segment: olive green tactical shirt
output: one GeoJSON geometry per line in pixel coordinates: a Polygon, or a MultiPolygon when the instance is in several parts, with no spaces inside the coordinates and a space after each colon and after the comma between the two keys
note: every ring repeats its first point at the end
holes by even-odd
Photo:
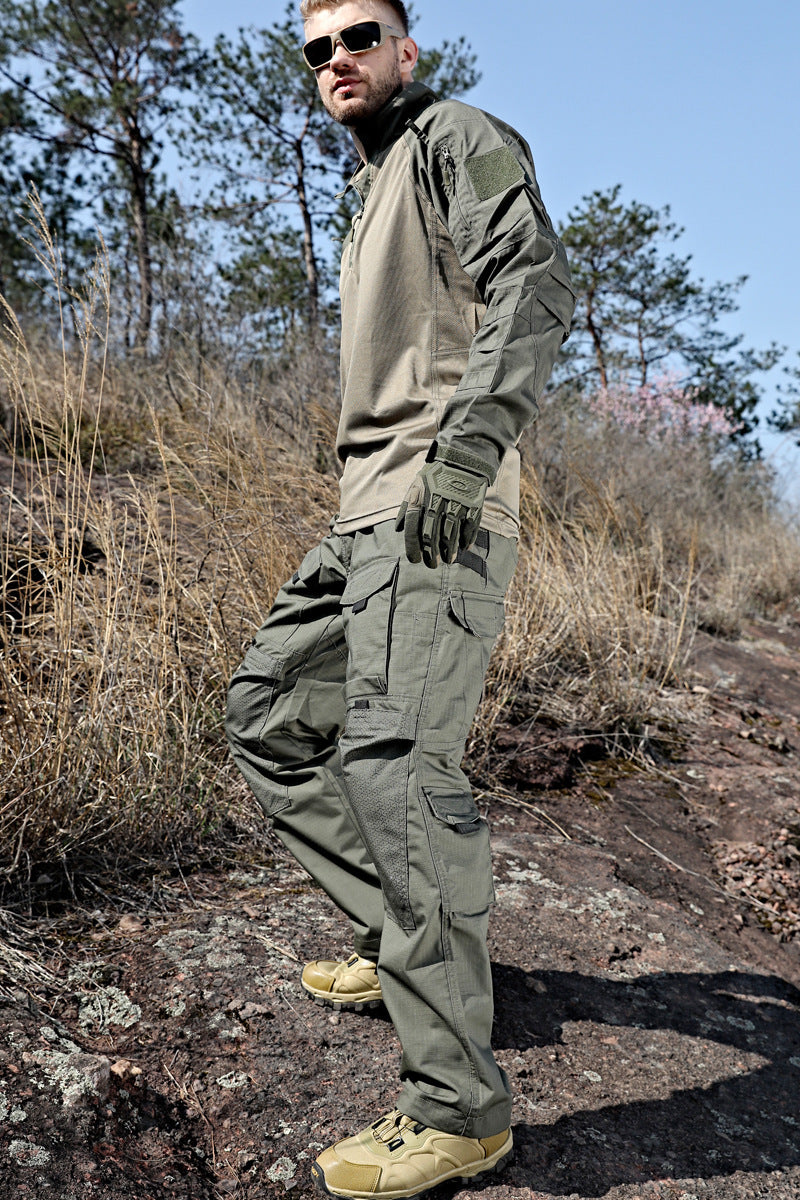
{"type": "Polygon", "coordinates": [[[481,456],[497,475],[486,497],[482,525],[512,538],[519,531],[519,437],[535,417],[536,404],[570,324],[574,303],[566,258],[541,201],[528,145],[515,131],[490,115],[455,100],[440,100],[424,85],[411,83],[358,132],[367,159],[350,182],[362,199],[343,247],[340,282],[342,318],[341,377],[342,405],[336,449],[344,465],[336,532],[350,532],[394,517],[433,443],[456,444],[481,456]]]}

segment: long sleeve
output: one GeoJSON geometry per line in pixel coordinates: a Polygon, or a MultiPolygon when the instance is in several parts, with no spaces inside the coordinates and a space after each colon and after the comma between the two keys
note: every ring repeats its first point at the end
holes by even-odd
{"type": "Polygon", "coordinates": [[[472,280],[485,305],[485,314],[471,344],[467,367],[445,410],[438,441],[444,444],[458,443],[479,453],[497,470],[504,451],[515,443],[535,418],[538,400],[550,374],[560,345],[567,338],[575,302],[566,257],[542,203],[528,147],[512,129],[476,110],[444,103],[430,110],[436,119],[424,133],[428,151],[425,183],[434,206],[452,240],[461,265],[472,280]]]}

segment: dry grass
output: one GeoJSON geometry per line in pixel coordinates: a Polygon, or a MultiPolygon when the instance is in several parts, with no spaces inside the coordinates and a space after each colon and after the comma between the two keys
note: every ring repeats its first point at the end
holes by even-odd
{"type": "Polygon", "coordinates": [[[40,864],[77,864],[85,870],[109,856],[151,852],[168,841],[202,837],[226,820],[229,766],[222,730],[225,684],[269,599],[308,542],[323,529],[335,482],[309,471],[303,456],[286,448],[227,391],[187,389],[180,406],[170,405],[167,418],[152,407],[135,432],[146,430],[148,472],[141,478],[105,474],[103,429],[117,430],[127,411],[121,382],[105,363],[109,294],[102,258],[84,296],[62,311],[61,354],[30,348],[11,312],[0,348],[0,375],[9,423],[9,453],[4,458],[0,610],[0,814],[0,859],[5,877],[29,876],[40,864]]]}
{"type": "Polygon", "coordinates": [[[691,546],[681,571],[670,576],[666,570],[663,545],[656,529],[639,538],[627,530],[610,495],[584,482],[583,500],[568,513],[549,506],[532,468],[523,477],[523,532],[519,565],[506,604],[507,622],[491,665],[486,696],[474,728],[470,752],[480,764],[490,755],[493,729],[512,711],[516,720],[532,718],[559,727],[599,734],[612,746],[629,751],[655,722],[673,722],[683,709],[681,673],[691,646],[690,599],[693,587],[694,550],[691,546]]]}
{"type": "MultiPolygon", "coordinates": [[[[10,312],[0,347],[0,377],[9,435],[4,478],[0,655],[0,869],[10,881],[58,863],[91,871],[92,863],[198,840],[223,827],[245,801],[227,754],[222,726],[226,682],[273,595],[313,541],[324,533],[338,491],[330,466],[332,400],[317,363],[299,362],[268,399],[240,392],[210,367],[198,377],[107,360],[110,296],[102,257],[83,294],[58,310],[61,352],[30,345],[10,312]]],[[[667,465],[595,448],[592,471],[573,437],[556,453],[544,436],[524,482],[525,533],[507,614],[472,743],[474,761],[486,760],[493,730],[509,711],[629,742],[648,725],[675,718],[682,704],[681,673],[697,622],[732,631],[749,609],[789,596],[800,579],[799,538],[750,482],[728,480],[729,496],[682,462],[667,465]]],[[[42,228],[43,255],[58,285],[57,255],[42,228]]]]}
{"type": "Polygon", "coordinates": [[[607,425],[588,424],[580,408],[546,406],[531,449],[549,503],[568,516],[586,511],[587,499],[600,491],[622,536],[639,547],[657,541],[665,580],[680,585],[689,561],[694,562],[689,614],[698,625],[726,636],[736,636],[747,617],[779,606],[800,593],[800,528],[797,515],[782,510],[773,492],[769,470],[764,464],[714,456],[702,441],[660,442],[607,425]]]}

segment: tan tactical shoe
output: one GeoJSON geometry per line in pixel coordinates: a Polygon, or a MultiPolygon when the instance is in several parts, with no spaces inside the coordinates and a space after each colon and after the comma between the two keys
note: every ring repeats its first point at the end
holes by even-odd
{"type": "Polygon", "coordinates": [[[396,1200],[418,1196],[449,1179],[467,1183],[482,1175],[501,1169],[510,1160],[513,1144],[511,1130],[487,1138],[475,1139],[450,1134],[427,1127],[395,1110],[361,1132],[323,1151],[312,1167],[312,1175],[318,1188],[329,1195],[357,1200],[396,1200]]]}
{"type": "Polygon", "coordinates": [[[350,958],[343,962],[317,961],[308,963],[302,973],[301,984],[317,1003],[340,1009],[359,1011],[379,1006],[383,1000],[375,963],[354,953],[350,958]]]}

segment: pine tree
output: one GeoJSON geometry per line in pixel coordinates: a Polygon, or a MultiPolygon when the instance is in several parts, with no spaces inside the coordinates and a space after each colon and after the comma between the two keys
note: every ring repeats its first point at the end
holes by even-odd
{"type": "Polygon", "coordinates": [[[195,41],[182,33],[179,0],[50,0],[42,5],[35,0],[0,0],[0,13],[6,57],[0,73],[25,100],[29,119],[25,133],[65,161],[85,165],[91,186],[84,195],[88,203],[99,196],[114,196],[112,206],[123,215],[131,231],[137,284],[137,300],[132,343],[145,348],[151,325],[154,299],[150,212],[161,153],[160,134],[169,115],[174,111],[179,88],[187,82],[195,41]]]}
{"type": "Polygon", "coordinates": [[[754,412],[762,395],[757,376],[774,366],[784,351],[774,344],[762,352],[743,346],[743,335],[728,332],[719,321],[738,310],[737,297],[747,278],[743,276],[730,283],[709,283],[693,274],[691,255],[679,255],[674,248],[684,231],[671,220],[669,207],[658,210],[637,202],[622,203],[619,184],[609,190],[592,192],[569,214],[561,235],[568,252],[578,300],[570,340],[566,345],[557,378],[584,389],[621,383],[643,387],[664,371],[676,372],[696,390],[699,403],[709,401],[724,410],[738,428],[737,439],[748,439],[758,423],[754,412]]]}

